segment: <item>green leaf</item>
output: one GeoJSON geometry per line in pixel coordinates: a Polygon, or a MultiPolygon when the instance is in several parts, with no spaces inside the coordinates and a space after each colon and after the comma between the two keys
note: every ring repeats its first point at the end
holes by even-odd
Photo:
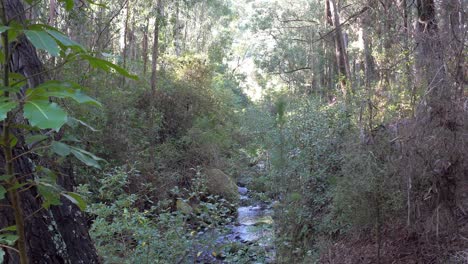
{"type": "Polygon", "coordinates": [[[44,201],[42,205],[43,207],[47,209],[52,205],[59,205],[61,204],[60,199],[60,193],[52,186],[43,184],[39,184],[37,187],[39,194],[43,197],[44,201]]]}
{"type": "Polygon", "coordinates": [[[52,185],[56,184],[57,180],[57,175],[51,170],[47,168],[40,166],[39,165],[36,169],[36,170],[39,175],[40,179],[39,181],[43,183],[47,183],[52,185]]]}
{"type": "Polygon", "coordinates": [[[0,230],[0,232],[13,231],[13,232],[17,230],[17,229],[16,225],[12,225],[12,226],[7,227],[0,230]]]}
{"type": "Polygon", "coordinates": [[[57,141],[53,141],[51,146],[51,150],[58,155],[63,157],[68,156],[71,152],[72,150],[70,146],[66,144],[57,141]]]}
{"type": "Polygon", "coordinates": [[[28,100],[46,100],[50,97],[55,97],[65,99],[72,99],[81,104],[86,103],[93,104],[97,106],[102,106],[99,102],[83,93],[79,88],[83,88],[77,84],[72,83],[68,82],[52,81],[48,81],[38,86],[34,89],[28,90],[27,95],[28,100]]]}
{"type": "Polygon", "coordinates": [[[4,259],[5,253],[3,249],[1,247],[0,250],[0,263],[4,263],[4,259]]]}
{"type": "Polygon", "coordinates": [[[56,103],[51,103],[45,100],[39,100],[37,101],[28,101],[24,106],[24,116],[30,121],[31,125],[43,129],[52,129],[57,131],[65,124],[67,120],[67,116],[66,112],[59,107],[56,103]]]}
{"type": "Polygon", "coordinates": [[[18,141],[18,139],[15,135],[11,134],[10,133],[9,143],[10,147],[15,147],[18,141]]]}
{"type": "Polygon", "coordinates": [[[46,29],[45,31],[58,41],[58,42],[64,46],[69,47],[75,47],[82,51],[85,51],[85,48],[83,46],[67,37],[66,35],[56,30],[52,29],[46,29]]]}
{"type": "Polygon", "coordinates": [[[26,136],[25,140],[26,144],[30,145],[38,143],[45,140],[49,138],[48,136],[40,134],[36,135],[30,135],[26,136]]]}
{"type": "Polygon", "coordinates": [[[85,200],[78,194],[72,192],[68,192],[66,193],[62,193],[63,196],[79,207],[81,211],[82,211],[86,210],[87,204],[85,200]]]}
{"type": "Polygon", "coordinates": [[[24,30],[24,32],[26,36],[29,40],[37,49],[41,49],[46,51],[48,52],[53,56],[58,56],[60,52],[60,49],[57,43],[54,38],[51,37],[48,33],[44,31],[30,30],[24,30]]]}
{"type": "Polygon", "coordinates": [[[69,117],[67,123],[71,128],[75,128],[79,125],[78,124],[82,125],[87,128],[91,130],[92,132],[96,132],[100,131],[96,129],[90,125],[83,121],[75,118],[69,117]]]}
{"type": "Polygon", "coordinates": [[[0,181],[6,181],[12,178],[12,175],[0,175],[0,181]]]}
{"type": "Polygon", "coordinates": [[[0,244],[4,244],[6,245],[13,246],[15,244],[19,237],[17,235],[11,234],[0,234],[0,244]]]}
{"type": "Polygon", "coordinates": [[[108,61],[90,56],[88,55],[80,55],[83,59],[88,61],[92,67],[98,68],[103,70],[107,72],[116,72],[123,76],[137,80],[139,78],[135,75],[129,73],[129,72],[122,68],[108,61]]]}
{"type": "Polygon", "coordinates": [[[94,167],[98,169],[101,169],[101,167],[98,162],[98,161],[92,158],[91,156],[87,155],[80,151],[73,149],[72,148],[71,152],[77,159],[81,161],[88,166],[94,167]]]}
{"type": "Polygon", "coordinates": [[[65,4],[65,7],[66,11],[71,11],[73,9],[74,5],[74,0],[59,0],[59,2],[61,2],[65,4]]]}
{"type": "Polygon", "coordinates": [[[16,107],[18,104],[17,102],[5,101],[1,102],[0,103],[0,121],[2,121],[7,117],[7,113],[16,107]]]}
{"type": "Polygon", "coordinates": [[[10,27],[6,26],[0,26],[0,33],[2,33],[10,29],[10,27]]]}
{"type": "Polygon", "coordinates": [[[8,187],[9,192],[11,190],[15,191],[13,190],[17,190],[28,184],[29,183],[25,182],[21,183],[17,181],[9,188],[8,187]]]}
{"type": "Polygon", "coordinates": [[[77,142],[75,143],[81,142],[77,137],[73,135],[68,134],[66,135],[62,138],[62,141],[67,142],[77,142]]]}
{"type": "Polygon", "coordinates": [[[89,152],[79,148],[62,143],[63,142],[54,141],[52,144],[51,149],[53,152],[63,157],[67,156],[71,154],[88,166],[91,166],[100,169],[99,161],[104,161],[104,160],[100,158],[89,152]]]}
{"type": "Polygon", "coordinates": [[[0,200],[3,200],[5,197],[5,193],[6,195],[7,191],[1,184],[0,186],[0,200]]]}

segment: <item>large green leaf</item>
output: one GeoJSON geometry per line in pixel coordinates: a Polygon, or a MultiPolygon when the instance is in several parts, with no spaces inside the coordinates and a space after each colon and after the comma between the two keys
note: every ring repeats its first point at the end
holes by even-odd
{"type": "Polygon", "coordinates": [[[75,128],[79,126],[77,125],[81,125],[89,129],[94,132],[98,132],[99,130],[96,129],[90,125],[83,121],[72,117],[69,117],[67,123],[71,128],[75,128]]]}
{"type": "Polygon", "coordinates": [[[67,120],[67,116],[66,112],[62,109],[55,103],[51,103],[45,100],[33,100],[25,103],[24,108],[24,115],[29,121],[32,126],[37,127],[41,129],[52,129],[57,131],[65,124],[67,120]]]}
{"type": "Polygon", "coordinates": [[[60,52],[60,50],[59,46],[55,40],[55,39],[51,37],[48,33],[44,31],[34,30],[24,30],[24,32],[26,36],[29,40],[37,49],[41,49],[46,51],[48,52],[53,56],[58,56],[60,52]]]}
{"type": "Polygon", "coordinates": [[[72,150],[70,146],[66,144],[57,141],[53,141],[51,146],[51,150],[56,154],[63,157],[68,156],[71,152],[72,150]]]}
{"type": "Polygon", "coordinates": [[[134,79],[138,79],[139,78],[135,75],[129,73],[129,72],[122,68],[108,61],[90,56],[88,55],[81,55],[81,57],[89,62],[91,66],[101,69],[108,72],[114,72],[114,71],[126,77],[134,79]]]}
{"type": "Polygon", "coordinates": [[[9,226],[4,228],[0,230],[0,232],[6,232],[10,231],[14,232],[18,230],[17,229],[16,225],[11,225],[13,226],[9,226]]]}
{"type": "Polygon", "coordinates": [[[88,166],[94,167],[98,169],[102,168],[101,167],[96,159],[93,158],[93,157],[86,154],[81,151],[74,149],[72,149],[71,152],[76,158],[88,166]]]}
{"type": "Polygon", "coordinates": [[[36,169],[37,175],[39,175],[40,179],[40,182],[45,183],[52,184],[50,185],[55,185],[57,181],[57,175],[51,170],[47,168],[40,166],[39,165],[36,169]]]}
{"type": "Polygon", "coordinates": [[[56,30],[52,29],[45,29],[45,31],[58,41],[58,42],[64,46],[69,47],[76,47],[83,51],[85,50],[83,46],[67,37],[66,35],[56,30]]]}
{"type": "Polygon", "coordinates": [[[27,135],[25,138],[25,140],[26,144],[30,145],[38,143],[43,141],[49,138],[49,136],[41,134],[37,134],[39,135],[27,135]]]}
{"type": "Polygon", "coordinates": [[[2,244],[12,246],[14,245],[19,237],[17,235],[11,234],[0,234],[0,244],[2,244]]]}
{"type": "Polygon", "coordinates": [[[62,193],[63,196],[79,207],[82,211],[86,210],[87,205],[86,202],[79,194],[71,192],[65,192],[67,193],[62,193]]]}
{"type": "Polygon", "coordinates": [[[37,187],[37,189],[39,193],[42,197],[44,201],[43,202],[42,206],[47,209],[52,205],[59,205],[61,204],[60,199],[60,193],[57,189],[52,186],[48,184],[42,184],[40,183],[37,187]]]}
{"type": "Polygon", "coordinates": [[[54,97],[66,99],[70,99],[74,100],[79,103],[84,103],[93,104],[97,106],[102,106],[99,102],[83,93],[80,89],[81,87],[80,85],[68,82],[53,81],[49,81],[40,85],[33,89],[27,91],[27,96],[28,100],[48,100],[49,97],[54,97]]]}
{"type": "Polygon", "coordinates": [[[9,29],[11,28],[7,26],[0,26],[0,33],[2,33],[8,30],[9,29]]]}
{"type": "Polygon", "coordinates": [[[0,103],[0,121],[2,121],[7,117],[7,113],[16,107],[18,104],[17,102],[5,101],[1,102],[0,103]]]}
{"type": "Polygon", "coordinates": [[[51,146],[51,150],[58,155],[63,157],[67,156],[71,154],[77,158],[79,160],[88,166],[91,166],[99,169],[101,168],[99,164],[100,161],[104,161],[104,160],[87,151],[84,150],[73,146],[68,145],[64,143],[56,141],[54,141],[51,146]]]}

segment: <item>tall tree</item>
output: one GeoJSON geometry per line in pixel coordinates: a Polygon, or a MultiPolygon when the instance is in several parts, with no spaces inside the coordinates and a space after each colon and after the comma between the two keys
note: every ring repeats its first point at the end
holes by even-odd
{"type": "MultiPolygon", "coordinates": [[[[27,188],[17,193],[17,197],[11,194],[8,200],[12,207],[14,203],[22,210],[12,210],[9,206],[0,208],[0,229],[16,225],[19,233],[20,238],[17,243],[25,246],[26,257],[21,257],[21,263],[98,263],[99,261],[96,251],[87,231],[86,220],[75,205],[63,199],[62,204],[47,210],[42,208],[42,199],[38,197],[38,192],[36,188],[27,188]],[[20,232],[22,224],[25,229],[20,232]]],[[[15,42],[5,49],[11,51],[10,56],[6,56],[6,62],[2,70],[6,72],[10,71],[21,74],[27,78],[27,88],[32,89],[44,81],[43,73],[44,69],[35,49],[25,36],[19,36],[15,42]]],[[[12,150],[13,155],[17,157],[12,163],[7,152],[0,154],[0,163],[4,169],[6,164],[11,163],[16,174],[25,175],[18,181],[23,182],[30,180],[34,181],[33,168],[38,165],[37,160],[33,155],[29,154],[29,150],[18,130],[12,129],[6,129],[7,124],[1,123],[5,133],[14,133],[20,140],[12,150]]],[[[25,10],[21,0],[3,0],[0,8],[3,24],[16,23],[20,25],[25,25],[25,10]]],[[[63,188],[70,190],[74,185],[73,176],[70,170],[62,170],[63,174],[59,177],[59,181],[63,188]]],[[[4,263],[20,263],[20,257],[15,250],[8,248],[5,250],[4,263]]],[[[8,173],[6,169],[1,171],[2,176],[8,173]]],[[[2,39],[8,40],[6,32],[2,39]]]]}
{"type": "Polygon", "coordinates": [[[349,98],[349,91],[348,91],[351,86],[351,74],[348,57],[345,45],[338,7],[335,0],[327,0],[326,7],[327,20],[330,25],[334,27],[335,43],[335,52],[336,60],[340,75],[340,79],[341,89],[343,94],[345,98],[349,98]]]}

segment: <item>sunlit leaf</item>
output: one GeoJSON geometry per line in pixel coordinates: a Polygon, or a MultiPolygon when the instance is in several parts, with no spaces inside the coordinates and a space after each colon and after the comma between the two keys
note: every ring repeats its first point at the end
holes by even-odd
{"type": "Polygon", "coordinates": [[[126,77],[134,79],[138,79],[139,78],[135,75],[129,73],[129,72],[122,68],[108,61],[90,56],[88,55],[82,55],[81,57],[89,62],[92,67],[98,68],[103,70],[107,72],[112,72],[114,71],[126,77]]]}
{"type": "Polygon", "coordinates": [[[14,231],[18,230],[17,229],[16,225],[12,225],[12,226],[7,227],[0,230],[0,232],[14,231]]]}
{"type": "Polygon", "coordinates": [[[70,99],[74,100],[79,103],[84,103],[93,104],[97,106],[102,106],[99,102],[83,93],[79,88],[82,87],[74,83],[55,81],[49,81],[40,85],[34,89],[29,90],[27,93],[28,100],[46,100],[50,97],[53,97],[65,99],[70,99]]]}
{"type": "Polygon", "coordinates": [[[62,109],[55,103],[51,103],[45,100],[39,100],[35,101],[29,101],[25,103],[24,108],[24,116],[29,120],[31,125],[43,129],[52,129],[57,131],[65,124],[67,120],[67,116],[66,112],[62,109]]]}
{"type": "Polygon", "coordinates": [[[48,33],[44,31],[30,30],[24,30],[24,32],[29,41],[38,49],[40,49],[44,50],[48,52],[53,56],[58,56],[60,52],[60,49],[57,43],[54,38],[51,37],[48,33]]]}
{"type": "Polygon", "coordinates": [[[68,192],[66,193],[62,193],[63,196],[79,207],[82,211],[86,210],[87,204],[85,200],[78,194],[72,192],[68,192]]]}
{"type": "Polygon", "coordinates": [[[66,47],[71,47],[76,48],[81,51],[85,51],[85,48],[80,44],[72,40],[62,33],[58,31],[51,29],[46,29],[46,32],[50,34],[53,38],[61,44],[66,47]]]}

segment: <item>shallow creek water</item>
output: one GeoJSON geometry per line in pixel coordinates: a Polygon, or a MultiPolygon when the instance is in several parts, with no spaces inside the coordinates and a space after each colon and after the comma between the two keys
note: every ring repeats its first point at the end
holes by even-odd
{"type": "MultiPolygon", "coordinates": [[[[221,248],[225,245],[233,243],[241,243],[250,248],[256,247],[260,247],[266,257],[265,261],[253,261],[247,263],[272,263],[275,255],[273,244],[274,240],[273,223],[273,210],[271,205],[256,201],[249,195],[249,190],[244,187],[238,187],[240,198],[240,204],[237,210],[237,218],[235,223],[225,227],[228,232],[220,232],[213,230],[202,235],[203,239],[207,239],[208,236],[214,239],[215,248],[221,248]]],[[[237,263],[215,258],[214,259],[210,253],[214,248],[204,248],[204,254],[194,263],[237,263]]]]}
{"type": "Polygon", "coordinates": [[[260,246],[271,247],[273,242],[273,233],[272,228],[273,220],[272,216],[273,212],[270,205],[256,203],[249,197],[247,188],[243,187],[239,187],[239,192],[241,196],[241,205],[245,205],[247,206],[242,206],[237,209],[238,216],[236,225],[232,229],[232,234],[234,238],[238,239],[242,242],[258,242],[260,246]]]}

